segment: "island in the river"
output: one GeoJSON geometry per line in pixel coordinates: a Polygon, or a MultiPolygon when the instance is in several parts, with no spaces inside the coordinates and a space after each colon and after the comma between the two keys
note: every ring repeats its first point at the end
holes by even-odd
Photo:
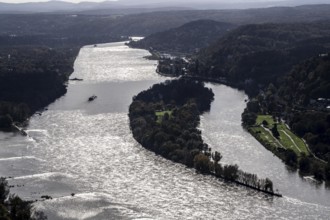
{"type": "Polygon", "coordinates": [[[171,44],[162,40],[162,36],[154,34],[137,43],[130,43],[129,46],[149,49],[152,54],[159,59],[157,72],[163,75],[176,77],[181,76],[192,79],[225,84],[245,91],[249,96],[249,101],[245,110],[242,115],[242,124],[258,141],[280,158],[289,166],[300,171],[303,176],[312,176],[318,180],[330,180],[330,112],[330,82],[329,75],[330,27],[329,22],[318,21],[310,23],[278,24],[264,24],[242,25],[219,37],[218,41],[211,43],[207,48],[196,48],[198,52],[180,57],[175,55],[183,49],[173,42],[183,42],[187,37],[181,32],[198,32],[198,26],[187,26],[169,30],[165,33],[176,38],[171,44]],[[161,47],[162,51],[154,50],[161,47]]]}
{"type": "Polygon", "coordinates": [[[198,128],[200,120],[200,115],[204,112],[209,110],[214,95],[211,89],[205,87],[203,83],[198,81],[183,78],[154,85],[150,89],[143,91],[133,98],[133,101],[129,108],[129,113],[130,125],[134,138],[144,147],[172,161],[186,165],[188,167],[194,168],[201,173],[210,175],[258,190],[274,196],[282,196],[273,190],[273,182],[269,179],[259,179],[257,175],[244,172],[240,170],[237,165],[222,165],[220,161],[222,157],[221,153],[216,151],[212,153],[212,149],[202,140],[201,132],[198,128]]]}

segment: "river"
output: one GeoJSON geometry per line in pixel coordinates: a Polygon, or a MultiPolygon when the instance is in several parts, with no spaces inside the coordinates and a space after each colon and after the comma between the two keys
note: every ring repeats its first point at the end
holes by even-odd
{"type": "Polygon", "coordinates": [[[10,190],[26,199],[39,199],[43,195],[51,195],[53,199],[34,203],[35,208],[45,212],[49,220],[58,219],[281,219],[328,219],[330,215],[330,190],[323,185],[304,180],[295,172],[288,170],[282,162],[265,149],[241,127],[240,117],[245,105],[246,95],[242,92],[223,85],[206,84],[215,92],[215,100],[212,104],[210,112],[203,115],[200,126],[204,139],[213,149],[220,150],[223,155],[222,163],[237,163],[242,170],[255,173],[262,177],[268,177],[273,180],[275,186],[285,197],[273,198],[264,194],[233,184],[228,184],[208,176],[197,174],[191,169],[164,159],[142,148],[133,138],[129,129],[127,112],[133,96],[155,84],[167,79],[156,74],[156,61],[144,59],[149,53],[144,50],[131,49],[125,46],[123,42],[83,47],[76,60],[72,77],[83,78],[82,82],[69,82],[67,94],[49,106],[41,116],[36,115],[31,118],[27,131],[29,136],[25,137],[10,133],[0,133],[0,176],[10,177],[9,184],[15,186],[10,190]],[[90,95],[98,95],[93,102],[86,101],[90,95]]]}

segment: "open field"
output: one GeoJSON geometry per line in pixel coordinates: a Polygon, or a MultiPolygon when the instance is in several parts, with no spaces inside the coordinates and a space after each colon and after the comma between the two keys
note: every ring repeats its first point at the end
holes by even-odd
{"type": "Polygon", "coordinates": [[[157,117],[157,123],[161,123],[162,119],[166,113],[171,117],[172,111],[168,110],[166,111],[156,111],[155,113],[157,117]]]}
{"type": "Polygon", "coordinates": [[[257,119],[256,125],[257,126],[252,128],[252,132],[257,132],[262,140],[267,142],[277,148],[280,147],[287,149],[291,149],[299,156],[303,153],[307,155],[309,155],[309,153],[306,145],[303,140],[290,131],[288,127],[283,123],[281,122],[277,123],[277,128],[280,135],[278,139],[275,138],[272,134],[271,129],[272,129],[275,122],[274,121],[271,115],[259,115],[257,119]],[[262,125],[262,121],[267,121],[268,125],[262,125]]]}
{"type": "Polygon", "coordinates": [[[272,146],[276,148],[283,148],[283,147],[276,138],[272,135],[270,131],[267,130],[261,126],[257,126],[255,127],[251,127],[252,132],[256,133],[254,134],[259,134],[259,136],[262,142],[264,143],[268,143],[272,146]]]}

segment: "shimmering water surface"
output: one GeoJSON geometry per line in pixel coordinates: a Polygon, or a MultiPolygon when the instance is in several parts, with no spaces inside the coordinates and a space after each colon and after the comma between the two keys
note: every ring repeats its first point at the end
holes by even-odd
{"type": "Polygon", "coordinates": [[[245,106],[246,94],[225,86],[208,84],[213,90],[216,96],[211,111],[202,116],[200,127],[206,142],[213,148],[222,151],[224,163],[237,163],[243,170],[256,173],[261,177],[268,177],[272,179],[276,188],[284,194],[284,198],[275,198],[232,184],[228,184],[210,177],[200,175],[189,169],[161,158],[146,150],[134,141],[128,126],[128,107],[134,95],[156,83],[167,79],[155,74],[156,62],[144,59],[148,52],[143,50],[128,49],[122,42],[82,48],[75,64],[75,71],[72,76],[85,79],[80,82],[70,82],[67,94],[54,103],[41,115],[32,117],[28,130],[29,137],[23,137],[16,134],[0,133],[0,176],[13,177],[8,181],[15,186],[12,191],[27,199],[39,199],[43,195],[50,195],[54,199],[35,203],[36,208],[43,211],[52,219],[330,219],[330,191],[323,185],[301,179],[297,173],[289,171],[282,162],[267,151],[240,127],[240,116],[245,106]],[[86,100],[93,94],[99,97],[92,102],[86,100]]]}

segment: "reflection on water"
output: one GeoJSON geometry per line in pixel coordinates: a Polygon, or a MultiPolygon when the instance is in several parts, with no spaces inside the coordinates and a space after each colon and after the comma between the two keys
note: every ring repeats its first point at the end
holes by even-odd
{"type": "Polygon", "coordinates": [[[203,115],[201,122],[201,128],[203,132],[203,139],[214,149],[223,153],[223,163],[236,163],[245,171],[258,174],[262,178],[269,177],[273,182],[275,187],[286,196],[291,196],[306,202],[311,202],[323,205],[330,205],[330,192],[325,188],[324,184],[301,178],[297,172],[286,166],[275,156],[261,145],[247,132],[242,128],[240,118],[245,106],[244,100],[248,97],[243,93],[223,85],[216,85],[208,84],[214,91],[216,99],[212,104],[211,111],[203,115]]]}
{"type": "Polygon", "coordinates": [[[238,163],[243,170],[256,173],[262,177],[268,176],[286,197],[275,198],[232,184],[228,184],[210,177],[197,174],[192,170],[159,157],[141,147],[133,138],[129,129],[127,113],[132,97],[155,83],[166,80],[155,73],[155,61],[143,59],[149,53],[145,51],[129,49],[121,43],[82,48],[76,62],[73,77],[83,78],[84,81],[70,83],[67,94],[50,106],[48,111],[32,118],[28,130],[29,137],[0,133],[0,176],[13,176],[9,183],[16,186],[11,190],[28,199],[39,199],[43,195],[50,195],[54,199],[35,203],[36,208],[45,211],[49,219],[259,219],[263,218],[276,219],[326,219],[330,215],[329,192],[322,187],[317,189],[307,182],[302,181],[295,173],[289,174],[282,163],[268,152],[240,127],[240,115],[244,106],[244,94],[228,87],[211,85],[216,95],[211,111],[203,116],[201,127],[205,139],[213,148],[222,150],[224,163],[238,163]],[[92,102],[87,102],[87,98],[94,94],[99,97],[92,102]]]}

